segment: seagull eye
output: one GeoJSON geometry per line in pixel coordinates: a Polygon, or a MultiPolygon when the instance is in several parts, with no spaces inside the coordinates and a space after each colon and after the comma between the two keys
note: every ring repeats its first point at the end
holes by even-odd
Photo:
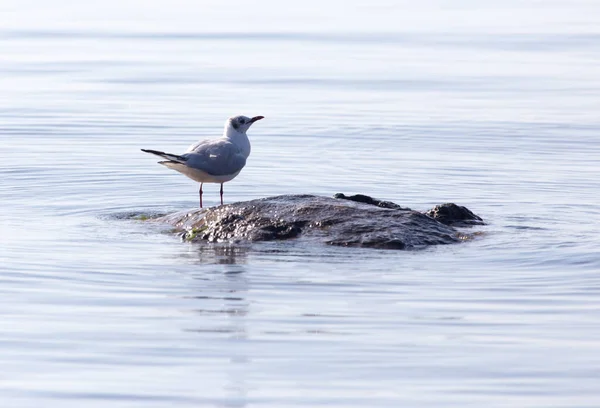
{"type": "Polygon", "coordinates": [[[245,119],[242,118],[238,121],[242,124],[245,124],[245,119]]]}

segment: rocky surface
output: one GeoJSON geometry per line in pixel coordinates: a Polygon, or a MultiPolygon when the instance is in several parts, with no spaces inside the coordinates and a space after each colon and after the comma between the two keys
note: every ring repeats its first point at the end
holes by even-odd
{"type": "Polygon", "coordinates": [[[448,203],[439,205],[424,213],[428,216],[435,219],[443,224],[455,227],[467,227],[477,225],[485,225],[482,219],[464,206],[459,206],[453,203],[448,203]]]}
{"type": "Polygon", "coordinates": [[[175,226],[186,240],[214,242],[261,241],[296,239],[309,239],[331,245],[395,249],[409,249],[431,245],[456,243],[469,238],[468,234],[456,230],[452,225],[471,225],[468,221],[478,221],[482,223],[481,219],[467,209],[453,204],[443,204],[424,214],[389,202],[377,200],[363,195],[347,196],[337,193],[334,198],[308,195],[284,195],[171,214],[155,219],[175,226]]]}

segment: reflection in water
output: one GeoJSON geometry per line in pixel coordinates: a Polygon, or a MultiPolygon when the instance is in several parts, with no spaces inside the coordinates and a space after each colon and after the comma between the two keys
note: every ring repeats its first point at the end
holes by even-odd
{"type": "MultiPolygon", "coordinates": [[[[214,264],[233,265],[246,263],[249,247],[244,245],[226,244],[220,244],[204,243],[197,246],[197,253],[200,264],[214,264]]],[[[231,268],[225,273],[232,274],[241,273],[242,269],[236,268],[231,268]]]]}
{"type": "Polygon", "coordinates": [[[225,279],[229,288],[229,293],[236,293],[242,299],[237,301],[229,300],[225,300],[223,310],[228,312],[222,318],[227,315],[228,325],[232,328],[229,337],[232,341],[228,343],[230,348],[229,383],[225,388],[229,396],[227,406],[234,407],[243,407],[247,405],[246,403],[248,392],[248,388],[246,377],[249,371],[247,366],[252,362],[245,346],[239,347],[241,343],[245,343],[248,338],[247,325],[246,318],[249,312],[249,302],[246,297],[248,290],[248,283],[247,276],[243,267],[239,266],[236,267],[230,266],[225,274],[225,279]]]}
{"type": "Polygon", "coordinates": [[[247,296],[249,285],[245,264],[248,247],[231,245],[211,244],[197,246],[200,264],[223,265],[217,268],[203,268],[192,273],[192,277],[200,283],[197,288],[198,294],[190,297],[197,300],[197,307],[192,310],[198,317],[196,326],[185,331],[198,333],[201,337],[201,342],[207,342],[207,346],[215,342],[215,335],[219,338],[226,337],[223,347],[223,354],[228,355],[228,362],[224,364],[224,369],[227,373],[228,380],[224,388],[228,394],[220,406],[229,407],[245,407],[247,403],[248,387],[247,383],[248,365],[251,361],[250,357],[244,344],[248,337],[246,320],[249,313],[249,303],[247,296]]]}

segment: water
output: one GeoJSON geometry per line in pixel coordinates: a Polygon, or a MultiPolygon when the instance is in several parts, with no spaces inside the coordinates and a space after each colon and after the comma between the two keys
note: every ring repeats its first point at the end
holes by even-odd
{"type": "MultiPolygon", "coordinates": [[[[107,0],[92,6],[89,2],[5,0],[0,6],[0,155],[1,241],[0,252],[0,396],[3,407],[136,407],[140,406],[305,407],[464,407],[499,406],[540,407],[597,407],[600,403],[600,266],[599,235],[600,97],[598,3],[593,1],[405,2],[223,2],[107,0]],[[197,139],[219,135],[226,117],[237,114],[267,116],[250,130],[253,152],[240,177],[224,186],[226,202],[290,193],[363,193],[421,210],[449,200],[467,206],[490,223],[477,240],[459,245],[404,252],[315,247],[283,243],[206,247],[182,243],[162,227],[131,220],[129,214],[165,213],[197,206],[197,186],[138,150],[148,148],[179,152],[197,139]]],[[[205,187],[205,204],[218,203],[218,185],[205,187]]]]}

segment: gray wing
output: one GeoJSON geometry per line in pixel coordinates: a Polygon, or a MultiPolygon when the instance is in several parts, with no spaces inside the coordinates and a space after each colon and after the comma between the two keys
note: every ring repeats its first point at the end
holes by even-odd
{"type": "Polygon", "coordinates": [[[215,143],[221,140],[217,139],[208,139],[206,140],[202,140],[195,143],[189,146],[185,153],[193,153],[200,149],[204,146],[207,146],[215,143]]]}
{"type": "Polygon", "coordinates": [[[229,141],[222,139],[220,140],[212,140],[200,142],[190,147],[189,152],[181,156],[187,159],[185,163],[188,167],[199,169],[207,173],[215,176],[228,175],[233,174],[241,170],[246,165],[246,158],[238,147],[229,141]]]}

